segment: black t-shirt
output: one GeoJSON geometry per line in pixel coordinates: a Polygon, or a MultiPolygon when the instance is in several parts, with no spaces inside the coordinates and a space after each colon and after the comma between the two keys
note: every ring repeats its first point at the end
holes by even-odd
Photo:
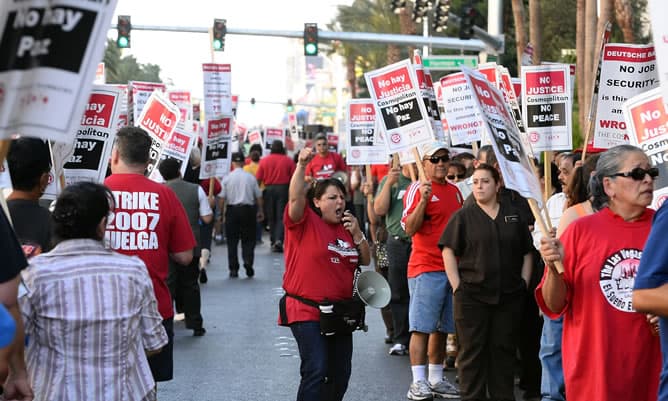
{"type": "Polygon", "coordinates": [[[25,268],[28,264],[21,247],[2,208],[0,206],[0,256],[3,260],[0,264],[0,284],[14,279],[18,275],[21,270],[25,268]]]}
{"type": "MultiPolygon", "coordinates": [[[[505,187],[501,187],[498,194],[498,201],[505,204],[516,208],[520,214],[521,218],[530,226],[535,225],[535,220],[528,202],[525,198],[516,191],[505,187]]],[[[464,206],[468,206],[476,203],[475,198],[472,193],[465,201],[464,206]]]]}
{"type": "Polygon", "coordinates": [[[452,249],[455,255],[459,258],[458,269],[461,281],[460,288],[483,303],[497,304],[504,295],[516,294],[525,289],[521,274],[524,256],[532,250],[532,240],[527,224],[518,208],[510,206],[505,202],[501,202],[497,216],[494,220],[474,202],[457,211],[450,219],[439,241],[439,248],[447,247],[452,249]]]}
{"type": "Polygon", "coordinates": [[[7,200],[10,215],[14,226],[14,230],[20,242],[25,248],[34,247],[34,251],[28,251],[27,254],[34,255],[49,251],[51,247],[51,229],[50,214],[48,210],[40,206],[38,202],[21,199],[7,200]]]}

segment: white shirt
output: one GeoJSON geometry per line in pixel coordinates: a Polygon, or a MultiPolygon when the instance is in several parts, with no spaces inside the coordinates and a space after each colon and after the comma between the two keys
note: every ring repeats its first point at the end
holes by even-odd
{"type": "MultiPolygon", "coordinates": [[[[552,227],[557,228],[561,217],[564,211],[567,199],[565,193],[561,192],[553,195],[548,199],[544,208],[548,213],[552,227]]],[[[540,248],[540,241],[543,235],[538,224],[535,223],[532,234],[534,246],[538,249],[540,248]]]]}
{"type": "Polygon", "coordinates": [[[231,173],[224,177],[221,184],[222,189],[218,196],[225,199],[226,205],[255,205],[256,199],[261,197],[262,195],[255,177],[241,168],[235,168],[231,173]]]}

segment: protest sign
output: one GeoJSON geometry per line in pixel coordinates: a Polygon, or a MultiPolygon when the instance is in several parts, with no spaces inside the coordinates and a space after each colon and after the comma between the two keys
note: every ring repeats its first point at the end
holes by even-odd
{"type": "Polygon", "coordinates": [[[481,140],[483,132],[485,132],[485,122],[476,102],[470,86],[462,72],[448,75],[440,79],[440,84],[444,106],[444,114],[450,134],[450,138],[452,145],[470,143],[481,140]]]}
{"type": "Polygon", "coordinates": [[[354,99],[349,101],[347,108],[347,130],[346,153],[346,163],[349,165],[365,165],[386,163],[388,158],[384,145],[374,145],[374,139],[376,128],[376,114],[373,101],[370,99],[354,99]]]}
{"type": "Polygon", "coordinates": [[[668,119],[661,88],[656,88],[650,91],[642,93],[630,99],[623,104],[624,115],[628,128],[630,143],[641,148],[649,157],[651,165],[659,169],[659,175],[654,182],[654,196],[651,208],[658,209],[668,196],[668,119]]]}
{"type": "Polygon", "coordinates": [[[414,65],[418,87],[428,116],[429,116],[433,134],[435,139],[439,141],[444,141],[445,137],[440,119],[440,116],[436,102],[436,97],[434,91],[432,78],[429,71],[425,70],[422,64],[422,59],[417,53],[414,57],[415,64],[414,65]]]}
{"type": "Polygon", "coordinates": [[[513,117],[510,113],[500,91],[482,75],[467,68],[461,68],[471,88],[477,105],[486,122],[485,127],[485,134],[489,139],[497,157],[498,163],[503,176],[505,186],[518,192],[524,197],[533,199],[540,207],[542,200],[541,188],[532,168],[513,117]]]}
{"type": "Polygon", "coordinates": [[[63,172],[63,167],[66,161],[70,158],[74,151],[75,143],[73,140],[71,143],[48,141],[51,163],[51,167],[49,174],[48,183],[42,195],[41,199],[51,200],[55,200],[62,190],[65,182],[62,176],[63,172]]]}
{"type": "Polygon", "coordinates": [[[159,91],[154,91],[150,96],[143,109],[138,121],[135,125],[147,131],[151,137],[152,143],[150,153],[149,163],[147,167],[146,176],[150,175],[160,159],[163,151],[178,123],[180,112],[178,108],[173,104],[159,91]]]}
{"type": "Polygon", "coordinates": [[[522,114],[520,110],[520,105],[514,90],[510,74],[507,68],[503,66],[497,66],[497,74],[499,79],[497,86],[501,91],[517,126],[526,152],[530,159],[534,159],[534,151],[530,143],[526,130],[525,125],[522,119],[522,114]]]}
{"type": "Polygon", "coordinates": [[[153,92],[156,91],[164,93],[166,89],[166,85],[161,83],[130,81],[128,85],[128,125],[137,125],[143,110],[153,92]]]}
{"type": "Polygon", "coordinates": [[[260,130],[256,129],[252,130],[247,133],[247,139],[250,144],[262,144],[263,140],[262,134],[260,130]]]}
{"type": "Polygon", "coordinates": [[[111,0],[103,2],[93,1],[50,0],[0,1],[0,55],[0,139],[7,139],[18,133],[24,136],[47,138],[58,142],[72,143],[93,83],[98,64],[102,57],[110,23],[117,1],[111,0]]]}
{"type": "Polygon", "coordinates": [[[129,98],[128,89],[128,85],[115,84],[114,87],[118,88],[121,92],[121,97],[120,101],[119,108],[120,109],[118,119],[117,130],[125,126],[129,125],[128,114],[128,102],[129,98]]]}
{"type": "Polygon", "coordinates": [[[630,141],[622,111],[622,104],[628,99],[636,95],[659,86],[654,49],[653,45],[636,45],[608,43],[603,49],[601,73],[599,87],[593,146],[597,148],[607,149],[630,141]]]}
{"type": "Polygon", "coordinates": [[[117,129],[122,94],[121,90],[113,86],[94,86],[77,131],[74,151],[63,166],[66,186],[81,181],[103,182],[105,177],[117,129]]]}
{"type": "Polygon", "coordinates": [[[651,30],[653,38],[653,43],[655,47],[658,76],[662,90],[664,101],[668,101],[668,25],[665,20],[665,16],[668,15],[668,3],[664,0],[648,0],[649,17],[651,22],[651,30]]]}
{"type": "Polygon", "coordinates": [[[433,86],[439,114],[441,128],[443,132],[443,141],[447,146],[451,146],[451,137],[447,121],[445,114],[445,110],[443,94],[443,89],[439,80],[435,82],[433,82],[433,86]]]}
{"type": "Polygon", "coordinates": [[[105,64],[104,62],[100,62],[97,67],[95,75],[94,84],[98,85],[102,85],[106,83],[105,64]]]}
{"type": "Polygon", "coordinates": [[[337,133],[331,132],[327,132],[326,134],[328,146],[329,151],[337,153],[339,153],[339,134],[337,133]]]}
{"type": "Polygon", "coordinates": [[[264,153],[269,154],[271,149],[272,143],[276,140],[280,140],[285,146],[285,131],[280,128],[265,128],[264,149],[264,153]]]}
{"type": "Polygon", "coordinates": [[[498,67],[495,62],[489,62],[483,63],[478,65],[477,71],[481,74],[493,85],[497,88],[499,88],[499,80],[500,80],[498,67]]]}
{"type": "MultiPolygon", "coordinates": [[[[182,177],[183,177],[189,160],[191,151],[196,139],[195,135],[187,129],[183,124],[179,123],[164,148],[157,166],[164,160],[168,158],[177,160],[179,164],[179,170],[182,177]]],[[[158,168],[154,168],[149,177],[151,180],[162,183],[164,180],[161,175],[158,168]]]]}
{"type": "Polygon", "coordinates": [[[572,150],[572,101],[569,75],[570,67],[565,64],[550,64],[548,65],[535,65],[523,67],[521,73],[523,96],[522,108],[523,122],[526,128],[530,143],[534,151],[549,151],[572,150]]]}
{"type": "Polygon", "coordinates": [[[180,111],[180,115],[179,122],[184,123],[193,119],[192,114],[191,95],[190,91],[184,90],[171,90],[166,93],[168,98],[180,111]]]}
{"type": "Polygon", "coordinates": [[[203,72],[203,77],[204,113],[207,120],[214,118],[222,114],[229,115],[233,115],[233,111],[231,87],[231,64],[224,64],[206,63],[202,64],[203,72]]]}
{"type": "Polygon", "coordinates": [[[401,150],[408,150],[421,144],[433,141],[433,134],[430,119],[417,88],[417,80],[414,69],[408,59],[364,74],[370,94],[373,98],[378,120],[386,133],[387,144],[391,154],[401,150]]]}
{"type": "Polygon", "coordinates": [[[205,179],[224,176],[230,171],[231,165],[231,139],[233,127],[233,116],[229,115],[206,121],[206,135],[203,136],[202,159],[199,179],[205,179]]]}

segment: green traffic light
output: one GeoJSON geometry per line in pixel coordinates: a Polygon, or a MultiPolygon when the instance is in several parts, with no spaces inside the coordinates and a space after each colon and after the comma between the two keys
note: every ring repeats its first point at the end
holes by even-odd
{"type": "Polygon", "coordinates": [[[222,41],[219,39],[214,39],[213,42],[213,48],[216,50],[218,50],[222,48],[222,41]]]}
{"type": "Polygon", "coordinates": [[[128,38],[124,36],[120,36],[117,40],[117,44],[119,48],[128,48],[129,46],[129,42],[128,38]]]}
{"type": "Polygon", "coordinates": [[[317,45],[312,43],[309,43],[304,46],[305,54],[308,55],[317,55],[317,51],[318,51],[317,45]]]}

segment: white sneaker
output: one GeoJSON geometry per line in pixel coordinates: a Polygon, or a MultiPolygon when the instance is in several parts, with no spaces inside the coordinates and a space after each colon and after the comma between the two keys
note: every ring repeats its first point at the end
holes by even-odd
{"type": "Polygon", "coordinates": [[[434,398],[453,399],[460,398],[459,390],[446,378],[444,376],[442,380],[434,385],[429,385],[434,398]]]}
{"type": "Polygon", "coordinates": [[[397,343],[392,346],[389,350],[389,354],[392,355],[397,355],[401,356],[409,354],[408,353],[407,347],[402,344],[397,343]]]}
{"type": "Polygon", "coordinates": [[[416,382],[411,383],[407,394],[407,398],[411,400],[421,401],[424,400],[429,400],[433,399],[432,391],[427,381],[421,380],[416,382]]]}

